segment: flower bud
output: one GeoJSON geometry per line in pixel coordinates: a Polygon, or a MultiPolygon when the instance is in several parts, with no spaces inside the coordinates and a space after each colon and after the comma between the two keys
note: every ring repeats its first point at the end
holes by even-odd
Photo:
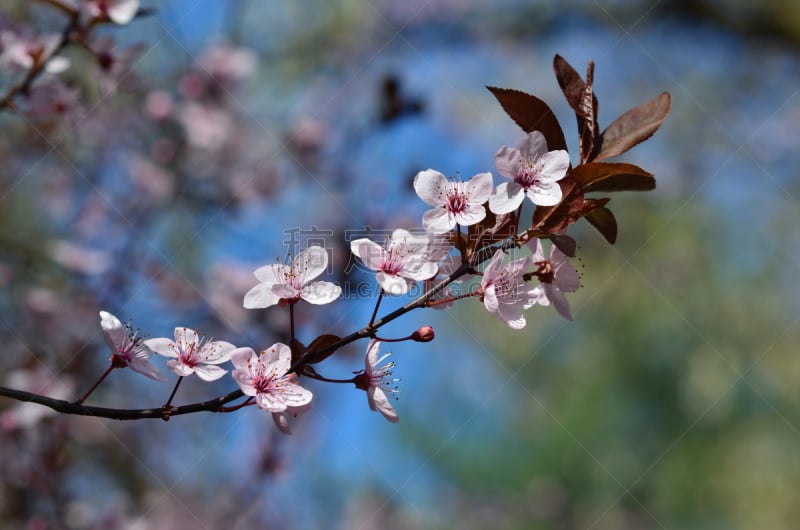
{"type": "Polygon", "coordinates": [[[433,340],[435,336],[434,329],[430,326],[422,326],[412,334],[411,338],[415,341],[420,342],[429,342],[433,340]]]}

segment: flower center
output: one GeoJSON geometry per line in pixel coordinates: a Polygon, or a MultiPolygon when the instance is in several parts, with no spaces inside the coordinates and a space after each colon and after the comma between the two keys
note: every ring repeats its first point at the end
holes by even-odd
{"type": "Polygon", "coordinates": [[[542,168],[541,162],[528,159],[520,167],[515,178],[515,182],[527,190],[527,189],[536,185],[539,180],[542,168]]]}
{"type": "Polygon", "coordinates": [[[553,283],[555,278],[555,271],[550,261],[548,260],[544,260],[535,263],[538,267],[534,274],[541,282],[546,283],[553,283]]]}
{"type": "Polygon", "coordinates": [[[468,204],[468,198],[465,192],[457,188],[456,188],[448,194],[447,201],[445,208],[452,214],[456,214],[464,212],[467,208],[468,204]]]}
{"type": "Polygon", "coordinates": [[[198,348],[198,344],[193,343],[189,345],[187,350],[182,350],[179,355],[179,359],[181,363],[188,366],[193,368],[198,365],[200,361],[199,358],[194,355],[198,348]]]}
{"type": "Polygon", "coordinates": [[[518,296],[524,283],[521,277],[508,271],[504,270],[489,284],[494,286],[494,291],[497,298],[505,303],[512,303],[518,300],[518,296]]]}
{"type": "Polygon", "coordinates": [[[274,370],[269,372],[266,366],[260,359],[255,366],[249,367],[253,383],[257,393],[270,394],[281,390],[284,383],[292,380],[294,374],[280,375],[274,370]]]}
{"type": "Polygon", "coordinates": [[[404,260],[408,257],[408,253],[406,249],[405,240],[396,242],[392,241],[388,245],[383,263],[382,262],[381,270],[386,273],[392,275],[397,275],[404,267],[404,260]]]}
{"type": "Polygon", "coordinates": [[[392,378],[392,370],[395,366],[395,362],[390,362],[374,370],[369,377],[369,386],[382,388],[387,394],[398,394],[401,390],[394,384],[400,380],[397,378],[392,378]]]}
{"type": "Polygon", "coordinates": [[[138,336],[139,330],[133,330],[130,326],[126,326],[126,332],[124,337],[118,347],[118,353],[126,363],[132,362],[135,358],[138,352],[143,349],[142,342],[143,344],[143,339],[138,336]]]}

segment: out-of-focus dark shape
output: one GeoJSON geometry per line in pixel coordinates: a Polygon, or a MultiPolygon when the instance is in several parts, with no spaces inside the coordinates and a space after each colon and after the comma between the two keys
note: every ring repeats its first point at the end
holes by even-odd
{"type": "Polygon", "coordinates": [[[388,124],[401,117],[419,114],[425,111],[425,105],[423,101],[417,98],[409,97],[403,93],[401,82],[398,76],[394,74],[386,74],[382,80],[380,88],[380,108],[381,123],[388,124]]]}

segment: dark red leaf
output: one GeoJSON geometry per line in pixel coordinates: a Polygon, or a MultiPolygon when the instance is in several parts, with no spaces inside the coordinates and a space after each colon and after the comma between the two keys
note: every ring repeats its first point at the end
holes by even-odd
{"type": "Polygon", "coordinates": [[[614,244],[617,237],[617,224],[613,214],[608,208],[602,207],[593,210],[586,215],[586,220],[596,228],[605,238],[609,243],[614,244]]]}
{"type": "Polygon", "coordinates": [[[656,183],[652,174],[633,164],[619,163],[590,162],[576,167],[570,172],[570,176],[578,182],[587,193],[601,191],[605,192],[622,191],[645,191],[655,189],[656,183]]]}
{"type": "Polygon", "coordinates": [[[596,143],[599,126],[597,122],[598,106],[598,101],[593,92],[593,77],[594,63],[590,61],[587,70],[587,78],[585,82],[571,65],[559,55],[555,55],[553,65],[554,71],[558,82],[570,106],[576,113],[579,137],[581,162],[585,162],[589,159],[596,143]]]}
{"type": "Polygon", "coordinates": [[[565,96],[569,105],[576,113],[585,117],[592,117],[583,113],[582,104],[585,83],[575,69],[564,59],[560,55],[556,54],[553,61],[553,66],[557,81],[565,96]]]}
{"type": "Polygon", "coordinates": [[[571,237],[567,235],[552,234],[548,237],[554,245],[566,255],[570,257],[574,257],[576,253],[577,245],[576,241],[571,237]]]}
{"type": "Polygon", "coordinates": [[[505,111],[525,132],[540,131],[547,141],[549,150],[567,150],[566,141],[561,127],[551,109],[541,99],[521,91],[487,86],[488,90],[496,97],[505,111]]]}
{"type": "Polygon", "coordinates": [[[600,136],[595,149],[597,153],[592,159],[598,161],[620,155],[634,146],[652,136],[666,118],[671,108],[671,97],[668,92],[664,92],[652,100],[628,111],[618,118],[605,129],[600,136]]]}
{"type": "Polygon", "coordinates": [[[290,345],[292,364],[293,364],[299,360],[302,356],[306,350],[305,345],[297,339],[293,339],[290,343],[290,345]]]}

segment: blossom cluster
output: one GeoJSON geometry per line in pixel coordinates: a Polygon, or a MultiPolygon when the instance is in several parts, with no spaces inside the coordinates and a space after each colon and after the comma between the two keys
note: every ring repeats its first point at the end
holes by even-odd
{"type": "MultiPolygon", "coordinates": [[[[551,306],[563,319],[573,319],[567,296],[580,288],[580,275],[567,259],[574,257],[578,244],[565,232],[571,224],[584,217],[612,244],[616,237],[616,221],[606,205],[610,199],[585,198],[584,193],[600,191],[648,190],[655,185],[651,175],[635,165],[600,162],[617,155],[649,137],[665,118],[671,103],[666,93],[622,116],[601,133],[597,126],[596,107],[585,103],[594,99],[591,63],[586,82],[558,55],[553,62],[557,78],[578,119],[580,143],[579,165],[572,166],[560,126],[549,108],[539,99],[515,90],[489,88],[507,112],[526,132],[515,147],[503,146],[496,151],[493,164],[503,180],[496,184],[491,170],[479,173],[466,181],[448,177],[433,168],[417,172],[412,185],[419,199],[428,206],[416,227],[390,229],[383,241],[361,236],[350,242],[350,257],[374,275],[377,292],[373,314],[366,326],[344,337],[324,333],[305,344],[297,332],[295,306],[305,303],[317,307],[339,301],[344,290],[337,283],[320,279],[331,263],[326,247],[312,244],[286,261],[264,265],[254,271],[255,280],[238,280],[244,287],[234,303],[239,311],[278,308],[289,312],[288,340],[259,349],[208,338],[190,327],[175,327],[172,337],[148,338],[107,311],[100,311],[100,324],[111,355],[109,368],[73,406],[80,407],[114,368],[128,368],[158,382],[167,380],[150,361],[154,354],[166,358],[166,367],[179,378],[161,411],[163,418],[199,408],[171,406],[182,380],[193,375],[205,383],[221,380],[228,374],[239,390],[203,404],[202,410],[229,412],[252,405],[268,413],[281,432],[290,433],[290,419],[309,410],[314,397],[306,382],[346,383],[366,392],[368,406],[391,422],[400,420],[392,402],[399,394],[393,363],[380,354],[381,343],[406,341],[429,342],[435,335],[428,325],[402,338],[381,338],[379,328],[409,311],[425,308],[443,309],[472,298],[511,329],[523,329],[532,306],[551,306]],[[319,364],[345,346],[368,338],[363,367],[344,380],[323,375],[319,364]],[[377,318],[382,298],[408,295],[423,292],[397,310],[377,318]],[[523,220],[528,210],[534,210],[529,224],[523,220]]],[[[59,53],[76,33],[98,62],[101,93],[109,94],[131,81],[130,64],[144,51],[138,46],[119,51],[109,35],[90,39],[91,29],[100,23],[127,24],[139,13],[139,0],[51,0],[72,16],[63,36],[34,35],[28,31],[0,31],[0,70],[25,72],[24,79],[0,100],[0,109],[16,107],[12,100],[24,96],[31,112],[61,112],[78,99],[70,87],[60,85],[51,78],[71,66],[59,53]],[[49,86],[60,95],[57,109],[33,104],[49,100],[36,91],[49,86]]],[[[248,51],[221,46],[200,57],[199,68],[179,78],[179,97],[156,89],[146,98],[145,113],[153,125],[185,135],[178,143],[163,138],[153,143],[152,160],[135,160],[152,194],[169,200],[175,187],[153,183],[170,180],[166,166],[175,166],[177,143],[206,154],[227,152],[221,163],[238,158],[228,148],[235,126],[223,103],[225,93],[254,70],[256,60],[248,51]]],[[[86,253],[65,243],[49,246],[60,263],[75,261],[71,256],[86,253]]],[[[98,255],[95,269],[109,268],[98,255]]],[[[199,157],[201,167],[211,158],[199,157]]],[[[152,417],[150,409],[141,417],[152,417]]]]}
{"type": "MultiPolygon", "coordinates": [[[[504,264],[505,250],[497,247],[482,272],[479,263],[465,254],[453,256],[454,242],[465,236],[460,230],[483,222],[489,213],[501,216],[520,209],[526,196],[536,205],[550,206],[562,199],[558,181],[565,177],[570,162],[565,150],[548,151],[541,133],[533,132],[525,136],[516,149],[501,147],[496,156],[497,169],[510,180],[494,188],[490,172],[482,173],[465,182],[449,180],[433,169],[419,172],[413,181],[416,192],[432,208],[421,217],[425,235],[398,228],[382,244],[363,237],[351,242],[350,252],[374,273],[381,295],[405,295],[414,282],[443,281],[445,285],[457,280],[469,269],[472,276],[480,276],[479,284],[457,299],[476,297],[512,329],[521,329],[527,324],[523,311],[535,305],[553,305],[564,318],[572,319],[564,292],[574,292],[579,286],[579,275],[555,244],[546,258],[540,238],[520,238],[529,254],[504,264]]],[[[373,334],[366,351],[364,368],[349,380],[330,380],[314,370],[293,370],[293,366],[303,354],[310,355],[314,349],[276,343],[258,353],[250,347],[237,347],[228,342],[209,340],[188,327],[175,327],[174,338],[144,339],[128,325],[123,325],[114,315],[101,310],[101,326],[112,354],[111,367],[127,367],[157,381],[165,380],[149,360],[153,353],[168,358],[167,367],[180,378],[195,375],[203,381],[216,381],[229,372],[220,366],[230,362],[233,367],[231,376],[249,402],[270,413],[279,430],[290,433],[288,418],[308,411],[314,394],[299,383],[301,376],[332,382],[348,382],[367,392],[369,406],[393,423],[400,419],[389,398],[398,396],[397,380],[391,376],[394,363],[382,364],[388,353],[379,358],[380,339],[373,334]]],[[[252,310],[275,306],[290,307],[303,301],[316,306],[332,303],[340,297],[342,288],[332,282],[317,280],[327,269],[329,261],[327,250],[314,244],[297,255],[290,262],[265,265],[253,271],[258,283],[245,294],[242,306],[252,310]]],[[[427,304],[433,306],[456,301],[432,290],[427,304]]],[[[430,328],[401,340],[427,341],[433,338],[430,328]]]]}

